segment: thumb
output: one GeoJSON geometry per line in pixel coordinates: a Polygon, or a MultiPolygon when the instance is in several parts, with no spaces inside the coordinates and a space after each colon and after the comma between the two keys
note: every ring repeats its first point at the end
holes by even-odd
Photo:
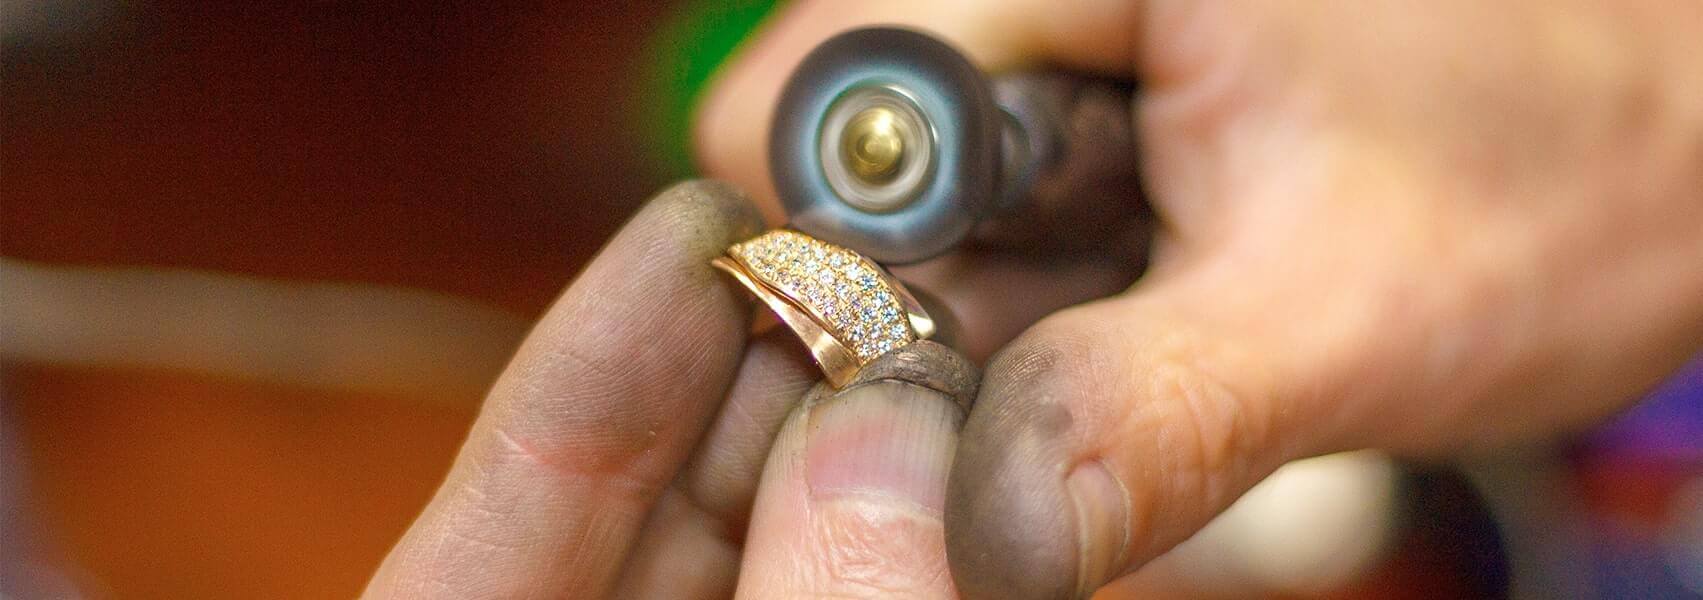
{"type": "Polygon", "coordinates": [[[968,417],[948,483],[945,523],[949,561],[958,590],[967,598],[1083,598],[1103,584],[1138,567],[1187,538],[1257,482],[1288,460],[1328,450],[1338,435],[1304,388],[1286,383],[1310,380],[1290,357],[1306,356],[1304,340],[1257,342],[1262,337],[1240,329],[1230,330],[1207,301],[1173,287],[1148,289],[1059,312],[1038,323],[990,362],[974,409],[968,417]]]}
{"type": "Polygon", "coordinates": [[[758,490],[741,569],[738,598],[954,598],[944,556],[941,511],[945,484],[965,406],[974,398],[975,368],[955,352],[931,341],[918,341],[866,365],[855,380],[837,392],[818,385],[788,420],[774,444],[758,490]]]}

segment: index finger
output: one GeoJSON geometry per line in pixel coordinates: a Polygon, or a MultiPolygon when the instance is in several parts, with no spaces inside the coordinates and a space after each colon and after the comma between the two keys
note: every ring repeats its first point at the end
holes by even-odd
{"type": "Polygon", "coordinates": [[[1041,62],[1087,71],[1120,75],[1132,73],[1138,2],[1118,0],[1079,3],[1063,8],[1048,0],[1021,0],[918,2],[914,0],[872,0],[857,2],[806,0],[794,3],[775,15],[717,75],[711,91],[703,98],[693,124],[698,164],[710,176],[726,179],[751,192],[771,222],[784,220],[768,171],[768,143],[770,124],[784,83],[809,50],[836,33],[864,25],[898,25],[926,31],[958,47],[982,69],[1000,70],[1041,62]]]}
{"type": "Polygon", "coordinates": [[[686,458],[729,385],[743,347],[751,307],[707,262],[734,241],[755,235],[761,223],[747,201],[727,185],[693,181],[671,188],[649,204],[610,242],[538,324],[493,389],[444,486],[386,560],[366,592],[371,597],[603,597],[611,587],[626,553],[657,496],[686,458]]]}

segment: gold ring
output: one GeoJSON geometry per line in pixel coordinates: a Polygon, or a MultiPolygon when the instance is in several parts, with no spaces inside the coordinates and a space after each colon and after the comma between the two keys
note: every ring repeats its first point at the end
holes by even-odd
{"type": "Polygon", "coordinates": [[[936,325],[902,283],[873,262],[855,252],[794,231],[773,230],[728,248],[726,255],[713,259],[711,264],[727,272],[760,299],[805,342],[830,384],[839,389],[852,380],[862,367],[887,352],[933,335],[936,325]]]}

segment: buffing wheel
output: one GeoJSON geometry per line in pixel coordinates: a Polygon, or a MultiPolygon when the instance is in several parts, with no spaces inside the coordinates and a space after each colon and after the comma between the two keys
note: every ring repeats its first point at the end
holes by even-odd
{"type": "Polygon", "coordinates": [[[896,28],[868,28],[840,34],[810,52],[783,90],[771,134],[771,172],[793,227],[830,242],[855,249],[886,264],[914,262],[943,253],[965,238],[975,224],[993,211],[1001,195],[1002,146],[1011,144],[1002,128],[1008,123],[982,74],[955,49],[925,34],[896,28]]]}

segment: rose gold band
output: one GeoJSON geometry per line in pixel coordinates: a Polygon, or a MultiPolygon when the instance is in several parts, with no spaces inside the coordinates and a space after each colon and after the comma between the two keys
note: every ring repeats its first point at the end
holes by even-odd
{"type": "Polygon", "coordinates": [[[934,322],[901,283],[873,262],[852,251],[785,229],[770,231],[729,248],[726,255],[712,260],[713,265],[727,272],[760,299],[805,342],[830,384],[837,388],[852,380],[863,366],[883,354],[934,334],[934,322]]]}

